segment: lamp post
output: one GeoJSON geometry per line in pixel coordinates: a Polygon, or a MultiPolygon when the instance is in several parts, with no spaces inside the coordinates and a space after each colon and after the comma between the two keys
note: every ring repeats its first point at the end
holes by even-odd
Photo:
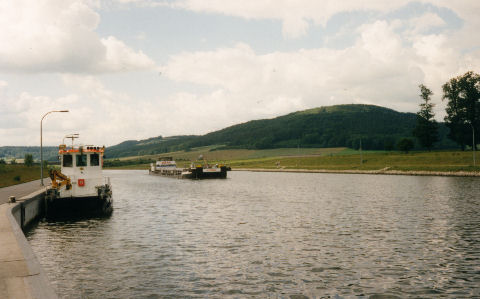
{"type": "Polygon", "coordinates": [[[40,128],[40,146],[41,164],[41,186],[44,186],[43,177],[43,134],[42,130],[43,120],[48,114],[55,112],[70,112],[67,110],[55,110],[45,113],[41,119],[40,128]]]}
{"type": "Polygon", "coordinates": [[[473,165],[475,168],[476,164],[476,155],[475,151],[476,146],[475,141],[475,132],[474,127],[471,121],[466,121],[466,123],[467,123],[471,126],[472,130],[472,145],[473,161],[473,165]]]}

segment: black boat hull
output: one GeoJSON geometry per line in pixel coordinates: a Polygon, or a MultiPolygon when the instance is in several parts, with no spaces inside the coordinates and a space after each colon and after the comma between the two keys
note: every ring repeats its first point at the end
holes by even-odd
{"type": "Polygon", "coordinates": [[[106,196],[102,197],[98,196],[88,196],[90,197],[85,197],[47,198],[45,199],[46,213],[46,218],[50,220],[69,218],[95,217],[108,216],[112,214],[113,210],[113,205],[111,196],[106,196]]]}
{"type": "Polygon", "coordinates": [[[219,171],[204,171],[204,167],[198,167],[189,169],[189,173],[182,176],[186,177],[184,178],[195,179],[218,179],[218,178],[222,179],[226,179],[227,177],[227,169],[225,166],[221,166],[223,167],[220,167],[219,171]]]}

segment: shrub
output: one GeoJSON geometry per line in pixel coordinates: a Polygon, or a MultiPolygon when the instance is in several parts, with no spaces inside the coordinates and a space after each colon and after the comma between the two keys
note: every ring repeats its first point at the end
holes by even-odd
{"type": "Polygon", "coordinates": [[[25,154],[24,164],[28,167],[34,166],[33,165],[33,156],[30,154],[25,154]]]}
{"type": "Polygon", "coordinates": [[[399,141],[397,147],[398,145],[399,150],[404,152],[407,153],[412,149],[413,149],[414,145],[414,144],[413,140],[406,138],[404,138],[399,141]]]}

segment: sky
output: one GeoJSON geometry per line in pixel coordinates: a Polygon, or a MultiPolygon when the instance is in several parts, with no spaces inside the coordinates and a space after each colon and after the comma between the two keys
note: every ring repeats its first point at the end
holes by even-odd
{"type": "Polygon", "coordinates": [[[158,136],[203,134],[254,119],[270,118],[309,108],[341,104],[373,104],[404,112],[418,112],[420,101],[418,84],[424,84],[432,90],[437,121],[443,120],[446,103],[442,99],[442,85],[452,78],[471,70],[480,74],[480,0],[427,0],[417,1],[395,0],[277,0],[181,0],[175,1],[157,0],[0,0],[0,146],[24,145],[37,147],[40,142],[40,119],[49,111],[67,109],[69,113],[50,113],[43,120],[43,145],[58,145],[66,135],[79,132],[81,143],[111,146],[127,140],[138,140],[158,136]]]}

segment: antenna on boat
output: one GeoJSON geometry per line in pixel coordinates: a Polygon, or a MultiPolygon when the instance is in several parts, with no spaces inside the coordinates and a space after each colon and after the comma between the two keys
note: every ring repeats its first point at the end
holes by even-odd
{"type": "Polygon", "coordinates": [[[77,133],[73,133],[75,134],[66,135],[63,139],[62,143],[65,144],[64,140],[66,139],[64,138],[68,138],[72,140],[72,147],[73,149],[73,145],[74,139],[79,138],[79,134],[77,133]]]}

